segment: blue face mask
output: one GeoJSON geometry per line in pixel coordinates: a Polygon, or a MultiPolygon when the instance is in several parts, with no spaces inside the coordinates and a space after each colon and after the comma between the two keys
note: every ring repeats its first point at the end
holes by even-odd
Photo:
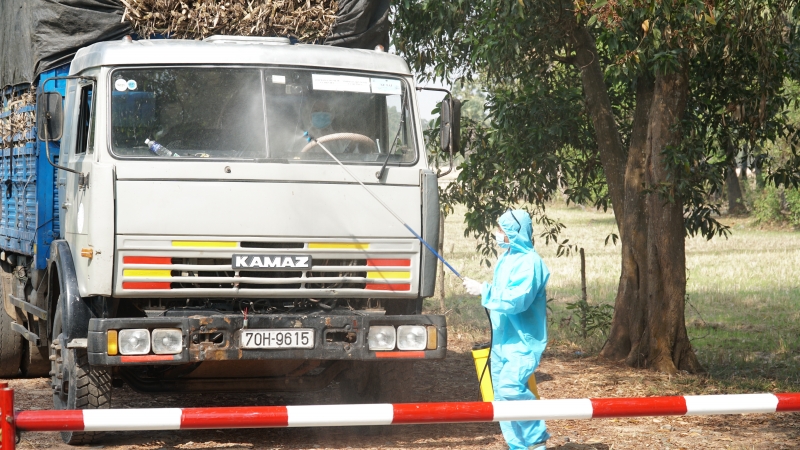
{"type": "Polygon", "coordinates": [[[330,126],[332,121],[332,117],[331,113],[325,112],[313,112],[311,118],[312,126],[318,129],[326,128],[330,126]]]}

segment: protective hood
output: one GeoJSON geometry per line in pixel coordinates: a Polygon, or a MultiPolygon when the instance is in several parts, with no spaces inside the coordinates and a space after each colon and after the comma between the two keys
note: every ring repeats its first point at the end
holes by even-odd
{"type": "Polygon", "coordinates": [[[501,216],[498,222],[500,226],[505,233],[509,240],[510,247],[513,251],[525,253],[533,250],[532,235],[532,221],[530,216],[525,210],[509,210],[501,216]]]}

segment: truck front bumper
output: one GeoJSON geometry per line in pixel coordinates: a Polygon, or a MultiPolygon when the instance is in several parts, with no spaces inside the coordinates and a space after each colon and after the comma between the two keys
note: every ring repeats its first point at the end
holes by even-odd
{"type": "Polygon", "coordinates": [[[241,314],[176,317],[90,319],[87,345],[89,363],[93,365],[114,366],[179,364],[207,361],[240,360],[338,360],[361,361],[391,359],[444,359],[446,352],[447,338],[445,317],[440,315],[417,315],[389,316],[365,314],[348,314],[281,315],[252,315],[248,317],[247,330],[291,329],[302,328],[314,330],[314,348],[248,349],[242,348],[241,340],[244,318],[241,314]],[[108,330],[143,329],[151,330],[159,328],[180,328],[183,338],[183,347],[180,353],[172,355],[147,354],[143,355],[108,355],[108,330]],[[389,351],[369,351],[367,339],[370,326],[397,326],[405,325],[419,325],[435,328],[435,347],[417,351],[405,351],[396,349],[389,351]]]}

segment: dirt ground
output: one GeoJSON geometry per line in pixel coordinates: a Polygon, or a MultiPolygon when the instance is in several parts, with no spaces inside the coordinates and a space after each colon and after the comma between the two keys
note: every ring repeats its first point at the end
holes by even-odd
{"type": "MultiPolygon", "coordinates": [[[[100,444],[90,448],[155,450],[160,449],[376,449],[416,448],[427,449],[507,449],[497,423],[385,426],[376,434],[348,428],[316,428],[131,432],[108,433],[100,444]]],[[[553,437],[548,443],[548,449],[791,449],[800,448],[800,413],[786,414],[761,414],[702,417],[677,417],[549,421],[548,428],[553,437]]],[[[555,348],[547,350],[537,375],[540,394],[546,398],[618,397],[711,393],[697,377],[684,376],[676,378],[652,372],[635,370],[584,357],[571,350],[555,348]]],[[[341,403],[337,384],[333,384],[321,392],[299,394],[149,395],[136,393],[126,387],[113,390],[112,407],[178,407],[341,403]]],[[[468,349],[472,343],[452,341],[445,361],[418,363],[415,370],[416,401],[477,401],[479,396],[473,363],[468,349]]],[[[51,393],[47,379],[16,379],[9,382],[15,390],[17,409],[52,409],[51,393]]],[[[68,449],[57,433],[25,433],[18,445],[19,449],[68,449]]]]}

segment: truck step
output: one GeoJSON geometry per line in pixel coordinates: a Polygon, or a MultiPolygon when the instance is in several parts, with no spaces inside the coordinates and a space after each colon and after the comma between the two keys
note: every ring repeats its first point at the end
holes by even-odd
{"type": "Polygon", "coordinates": [[[12,304],[16,307],[22,310],[43,320],[47,320],[48,312],[24,300],[9,294],[9,299],[12,304]]]}
{"type": "Polygon", "coordinates": [[[25,327],[15,322],[12,322],[11,325],[12,330],[22,335],[26,339],[36,346],[38,347],[40,339],[38,335],[30,331],[25,327]]]}

